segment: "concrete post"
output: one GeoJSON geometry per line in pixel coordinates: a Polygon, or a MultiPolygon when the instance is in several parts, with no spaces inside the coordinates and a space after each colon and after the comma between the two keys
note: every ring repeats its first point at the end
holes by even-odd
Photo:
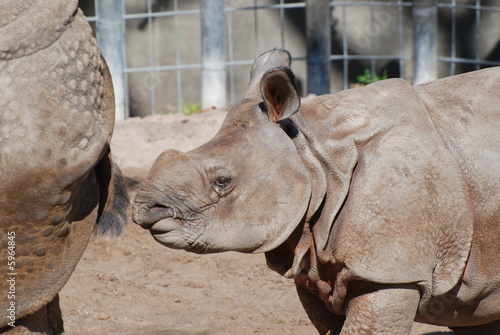
{"type": "Polygon", "coordinates": [[[306,26],[307,48],[307,65],[308,93],[321,94],[326,94],[330,93],[330,63],[329,58],[331,49],[331,45],[330,9],[328,0],[306,0],[306,26]]]}
{"type": "Polygon", "coordinates": [[[223,108],[227,105],[226,75],[225,54],[225,28],[224,5],[224,0],[200,0],[201,32],[201,104],[202,108],[208,108],[212,107],[223,108]]]}
{"type": "Polygon", "coordinates": [[[125,86],[123,49],[124,42],[124,38],[122,17],[123,9],[121,0],[100,0],[96,2],[96,12],[97,16],[96,27],[96,32],[98,44],[102,54],[106,61],[110,71],[113,81],[115,100],[115,116],[116,120],[122,120],[128,117],[128,111],[125,111],[125,86]]]}
{"type": "Polygon", "coordinates": [[[437,79],[437,4],[436,0],[421,0],[415,1],[412,9],[414,41],[414,70],[413,83],[418,84],[428,82],[437,79]]]}

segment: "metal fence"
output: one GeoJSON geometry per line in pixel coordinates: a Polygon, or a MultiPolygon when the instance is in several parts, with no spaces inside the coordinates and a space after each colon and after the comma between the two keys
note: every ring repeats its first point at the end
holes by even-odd
{"type": "Polygon", "coordinates": [[[401,77],[415,83],[500,64],[500,0],[417,0],[413,1],[355,0],[336,1],[318,0],[299,1],[271,0],[95,0],[83,1],[79,3],[96,31],[100,46],[114,77],[119,119],[131,116],[194,110],[211,106],[224,107],[242,97],[248,83],[249,69],[255,57],[274,46],[290,50],[294,60],[292,67],[298,79],[302,94],[335,92],[362,83],[388,77],[401,77]]]}

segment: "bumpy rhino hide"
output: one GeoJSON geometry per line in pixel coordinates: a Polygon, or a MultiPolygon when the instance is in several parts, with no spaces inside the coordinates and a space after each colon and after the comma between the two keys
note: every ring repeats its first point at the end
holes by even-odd
{"type": "MultiPolygon", "coordinates": [[[[121,194],[122,199],[113,199],[116,190],[121,191],[119,170],[113,168],[109,148],[114,121],[114,99],[111,78],[86,19],[77,8],[77,2],[64,0],[16,1],[0,3],[0,239],[1,243],[0,256],[3,262],[7,260],[8,232],[15,232],[16,320],[32,313],[54,299],[71,274],[85,248],[98,220],[103,220],[106,211],[121,201],[121,206],[126,206],[125,194],[121,194]]],[[[8,283],[4,279],[0,283],[0,309],[5,312],[11,300],[7,300],[8,283]]],[[[119,225],[125,221],[122,213],[110,219],[119,225]]],[[[2,316],[0,328],[9,320],[2,316]]]]}

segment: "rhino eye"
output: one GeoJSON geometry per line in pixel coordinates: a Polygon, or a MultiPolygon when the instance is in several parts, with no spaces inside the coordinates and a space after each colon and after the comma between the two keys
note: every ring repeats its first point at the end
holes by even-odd
{"type": "Polygon", "coordinates": [[[230,178],[224,177],[221,176],[216,178],[213,183],[219,190],[223,190],[224,189],[230,185],[232,180],[230,178]]]}
{"type": "Polygon", "coordinates": [[[218,195],[220,197],[230,193],[235,183],[234,182],[233,174],[225,168],[216,167],[208,171],[207,171],[210,178],[212,187],[218,195]]]}

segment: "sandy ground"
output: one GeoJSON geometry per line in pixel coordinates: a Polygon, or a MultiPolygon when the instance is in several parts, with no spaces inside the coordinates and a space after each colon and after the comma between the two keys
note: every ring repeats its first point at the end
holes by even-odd
{"type": "MultiPolygon", "coordinates": [[[[296,294],[293,282],[268,269],[263,255],[249,255],[237,253],[227,253],[201,256],[181,251],[168,249],[155,242],[148,232],[130,222],[123,236],[117,239],[94,236],[71,278],[60,294],[66,334],[208,335],[259,334],[317,334],[303,310],[296,294]]],[[[213,110],[188,117],[181,115],[152,116],[144,118],[133,118],[117,123],[112,146],[112,150],[127,179],[128,189],[132,199],[156,157],[165,149],[172,148],[184,151],[194,148],[210,139],[219,128],[225,115],[224,111],[213,110]]],[[[445,328],[414,324],[412,334],[437,334],[445,328]]]]}

